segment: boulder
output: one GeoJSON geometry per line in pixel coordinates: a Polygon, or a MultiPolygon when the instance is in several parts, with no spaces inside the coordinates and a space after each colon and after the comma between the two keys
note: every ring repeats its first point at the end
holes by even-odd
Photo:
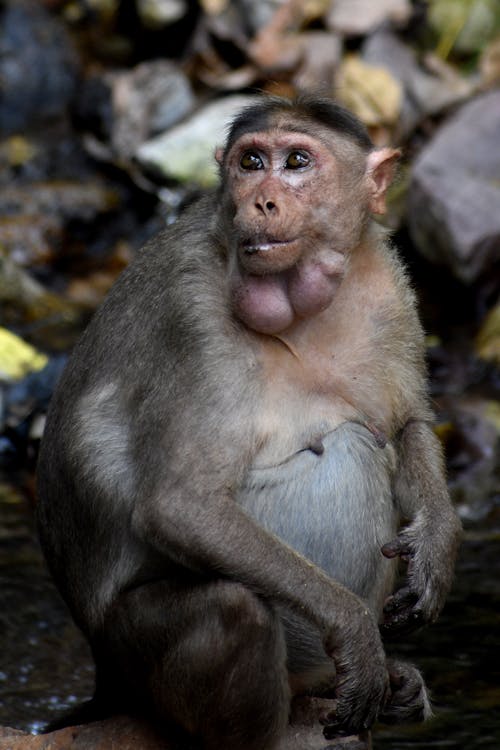
{"type": "Polygon", "coordinates": [[[33,735],[6,727],[0,727],[0,750],[108,750],[115,747],[124,750],[173,750],[173,745],[167,741],[149,725],[144,722],[124,716],[113,717],[113,718],[81,726],[69,727],[45,734],[33,735]]]}
{"type": "Polygon", "coordinates": [[[409,187],[408,219],[411,236],[421,253],[433,263],[447,266],[455,277],[466,283],[472,283],[500,258],[500,90],[493,90],[477,97],[460,108],[443,124],[415,162],[409,187]]]}

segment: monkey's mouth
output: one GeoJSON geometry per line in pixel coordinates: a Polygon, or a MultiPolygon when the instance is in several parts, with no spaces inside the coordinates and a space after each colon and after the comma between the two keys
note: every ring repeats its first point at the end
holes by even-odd
{"type": "Polygon", "coordinates": [[[291,244],[294,240],[285,240],[269,239],[267,240],[242,242],[242,248],[245,254],[250,255],[261,252],[270,252],[274,250],[281,250],[286,246],[291,244]]]}
{"type": "Polygon", "coordinates": [[[300,243],[293,239],[287,240],[280,240],[273,237],[255,238],[241,242],[239,246],[239,256],[241,265],[246,272],[251,274],[262,275],[281,272],[289,269],[297,263],[300,255],[300,243]]]}

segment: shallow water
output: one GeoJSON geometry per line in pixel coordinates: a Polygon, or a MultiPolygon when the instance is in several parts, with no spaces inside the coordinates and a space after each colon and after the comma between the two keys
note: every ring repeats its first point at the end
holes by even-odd
{"type": "MultiPolygon", "coordinates": [[[[500,533],[473,526],[468,530],[458,565],[456,584],[443,614],[437,624],[411,636],[390,651],[419,664],[433,692],[435,716],[428,724],[406,727],[378,727],[375,736],[375,750],[397,750],[430,748],[500,750],[500,670],[498,665],[500,650],[500,533]]],[[[32,510],[27,501],[10,486],[0,485],[0,724],[35,732],[65,709],[91,695],[93,680],[93,669],[87,646],[71,620],[51,582],[34,539],[32,510]]]]}

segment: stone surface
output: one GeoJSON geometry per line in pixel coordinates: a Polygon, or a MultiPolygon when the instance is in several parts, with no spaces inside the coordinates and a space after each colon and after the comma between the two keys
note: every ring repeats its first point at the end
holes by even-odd
{"type": "Polygon", "coordinates": [[[123,716],[81,726],[69,727],[46,734],[38,735],[32,735],[6,727],[0,727],[0,750],[110,750],[115,747],[121,750],[173,750],[173,745],[167,741],[150,726],[145,723],[123,716]]]}
{"type": "Polygon", "coordinates": [[[370,0],[335,0],[328,15],[328,26],[338,32],[348,35],[360,35],[368,33],[384,22],[391,21],[395,23],[405,23],[411,15],[411,4],[406,0],[378,0],[374,2],[370,0]]]}
{"type": "Polygon", "coordinates": [[[141,145],[137,151],[137,160],[147,170],[159,173],[164,177],[181,181],[193,181],[205,187],[215,184],[217,177],[217,168],[214,156],[216,147],[224,144],[229,123],[239,112],[244,107],[254,102],[257,98],[250,96],[236,95],[217,100],[207,105],[186,121],[163,134],[141,145]]]}
{"type": "Polygon", "coordinates": [[[500,257],[500,90],[495,90],[477,97],[452,115],[423,150],[414,165],[409,192],[408,221],[412,238],[422,254],[434,263],[448,266],[454,275],[465,283],[473,282],[500,257]]]}
{"type": "Polygon", "coordinates": [[[362,55],[365,62],[371,65],[384,66],[401,85],[404,93],[399,127],[402,136],[407,135],[426,116],[435,114],[459,102],[471,94],[471,85],[461,76],[444,78],[427,71],[421,67],[414,50],[389,30],[382,28],[367,38],[362,48],[362,55]]]}
{"type": "Polygon", "coordinates": [[[45,120],[63,115],[75,93],[78,67],[78,61],[70,38],[63,24],[44,9],[41,4],[32,0],[11,0],[0,5],[0,131],[11,133],[35,127],[45,120]]]}

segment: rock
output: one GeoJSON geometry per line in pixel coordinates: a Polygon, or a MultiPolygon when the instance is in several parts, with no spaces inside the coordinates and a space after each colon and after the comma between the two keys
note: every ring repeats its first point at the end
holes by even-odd
{"type": "Polygon", "coordinates": [[[31,338],[39,341],[48,335],[51,340],[51,348],[55,349],[67,347],[74,342],[77,331],[81,329],[82,321],[82,314],[74,305],[55,293],[48,291],[35,279],[8,257],[0,245],[0,314],[3,321],[12,328],[22,325],[37,323],[36,330],[31,338]]]}
{"type": "Polygon", "coordinates": [[[335,31],[345,35],[364,35],[370,33],[378,26],[387,21],[403,24],[409,20],[412,12],[411,4],[406,0],[378,0],[374,2],[370,0],[336,0],[332,5],[327,20],[328,27],[335,31]]]}
{"type": "Polygon", "coordinates": [[[219,99],[207,105],[185,122],[173,128],[169,131],[143,144],[138,148],[136,156],[141,166],[148,171],[161,175],[165,178],[181,181],[193,181],[204,187],[215,185],[217,178],[217,169],[214,155],[216,147],[222,145],[225,139],[228,125],[242,108],[256,101],[256,96],[236,95],[219,99]]]}
{"type": "Polygon", "coordinates": [[[160,29],[181,19],[187,12],[187,3],[182,0],[136,0],[137,11],[142,22],[145,27],[153,29],[160,29]]]}
{"type": "Polygon", "coordinates": [[[487,518],[498,503],[499,481],[498,470],[500,455],[500,407],[497,401],[489,401],[480,397],[461,396],[452,398],[447,405],[453,428],[445,441],[448,460],[449,486],[452,497],[462,518],[467,521],[477,521],[487,518]]]}
{"type": "Polygon", "coordinates": [[[100,139],[109,142],[110,150],[109,158],[117,157],[123,161],[129,161],[140,144],[177,123],[194,108],[195,100],[188,78],[173,62],[165,60],[155,60],[142,63],[131,71],[121,72],[107,72],[91,78],[85,84],[78,107],[78,114],[84,125],[91,128],[100,139]]]}
{"type": "Polygon", "coordinates": [[[60,116],[64,114],[76,90],[78,63],[70,38],[63,24],[56,18],[50,15],[38,2],[27,0],[12,1],[0,4],[0,76],[1,86],[0,109],[0,131],[11,133],[35,127],[46,119],[60,116]]]}
{"type": "Polygon", "coordinates": [[[50,733],[36,736],[5,727],[0,727],[0,750],[108,750],[115,747],[126,750],[173,750],[174,746],[158,733],[148,724],[125,716],[121,716],[83,726],[69,727],[50,733]]]}
{"type": "Polygon", "coordinates": [[[446,265],[457,278],[466,283],[474,282],[495,260],[500,259],[500,153],[499,144],[500,122],[500,90],[484,93],[465,105],[451,116],[421,153],[414,165],[409,191],[408,218],[412,239],[422,254],[434,263],[446,265]]]}
{"type": "Polygon", "coordinates": [[[425,116],[435,114],[462,100],[471,93],[471,85],[457,74],[444,78],[426,71],[420,65],[413,49],[405,44],[393,33],[386,29],[381,29],[368,37],[362,48],[362,59],[370,65],[384,66],[401,85],[404,92],[401,111],[399,137],[403,137],[410,133],[425,116]]]}
{"type": "Polygon", "coordinates": [[[37,182],[17,187],[7,186],[0,188],[0,246],[5,254],[19,265],[26,266],[45,264],[52,260],[63,244],[65,226],[73,220],[89,224],[99,216],[116,210],[120,205],[119,193],[98,180],[84,181],[55,180],[52,182],[37,182]]]}

